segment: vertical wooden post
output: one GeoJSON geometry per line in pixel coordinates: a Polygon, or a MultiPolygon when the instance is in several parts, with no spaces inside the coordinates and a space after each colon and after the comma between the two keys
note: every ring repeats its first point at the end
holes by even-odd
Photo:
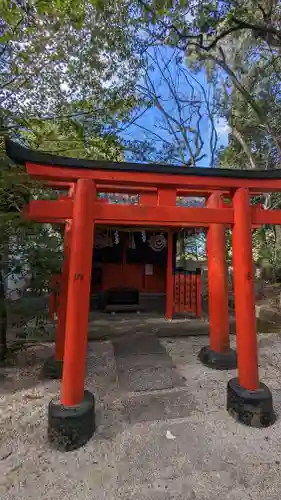
{"type": "MultiPolygon", "coordinates": [[[[60,284],[58,315],[57,325],[56,330],[56,340],[54,357],[55,361],[62,362],[64,353],[65,334],[66,318],[67,297],[68,291],[69,265],[70,252],[71,236],[71,231],[72,221],[68,219],[65,224],[64,237],[64,258],[61,275],[60,284]]],[[[74,194],[75,189],[75,185],[74,183],[70,185],[68,193],[68,198],[72,198],[74,194]]]]}
{"type": "MultiPolygon", "coordinates": [[[[208,272],[209,317],[210,327],[210,348],[217,353],[224,353],[228,351],[230,346],[229,337],[228,291],[228,282],[226,260],[226,248],[225,227],[219,224],[211,224],[208,231],[207,238],[208,272]]],[[[207,201],[207,208],[217,208],[222,207],[223,201],[220,192],[213,192],[207,201]]]]}
{"type": "Polygon", "coordinates": [[[201,301],[201,272],[198,272],[196,269],[196,292],[197,296],[196,305],[196,316],[197,318],[201,318],[202,314],[201,301]]]}
{"type": "Polygon", "coordinates": [[[234,280],[235,303],[236,325],[236,337],[238,357],[238,376],[239,384],[246,389],[251,390],[256,390],[259,386],[258,363],[258,353],[256,329],[255,301],[254,282],[254,270],[252,254],[251,206],[250,205],[249,193],[246,189],[240,188],[235,193],[233,198],[234,220],[232,239],[234,280]]]}
{"type": "MultiPolygon", "coordinates": [[[[168,229],[167,254],[166,279],[166,319],[171,320],[173,316],[174,293],[173,288],[173,251],[174,247],[173,238],[173,231],[168,229]]],[[[158,188],[158,198],[157,202],[158,206],[163,206],[176,207],[176,202],[177,196],[176,189],[169,186],[158,188]]]]}
{"type": "Polygon", "coordinates": [[[271,392],[267,386],[259,381],[258,364],[258,351],[256,329],[255,304],[254,281],[254,270],[252,254],[252,232],[250,199],[248,190],[244,188],[238,188],[233,197],[234,222],[232,243],[233,255],[234,281],[236,324],[236,336],[238,359],[238,378],[234,378],[229,381],[227,387],[227,410],[235,420],[252,427],[266,427],[274,423],[276,418],[274,412],[271,392]]]}
{"type": "Polygon", "coordinates": [[[196,316],[197,310],[197,277],[195,273],[193,272],[192,272],[190,277],[191,279],[191,312],[195,314],[196,316]]]}
{"type": "Polygon", "coordinates": [[[60,275],[54,275],[51,278],[50,283],[50,287],[49,308],[49,316],[51,320],[55,320],[55,316],[57,311],[57,303],[59,302],[58,295],[59,284],[61,277],[60,275]]]}
{"type": "Polygon", "coordinates": [[[84,399],[84,383],[86,356],[88,329],[88,321],[93,248],[94,240],[94,226],[93,211],[94,213],[95,187],[93,181],[86,179],[78,179],[74,199],[69,270],[68,292],[66,322],[66,334],[64,354],[64,359],[61,402],[65,406],[71,406],[79,404],[84,399]]]}
{"type": "Polygon", "coordinates": [[[64,240],[64,260],[62,268],[61,278],[60,285],[60,296],[58,312],[58,317],[56,331],[55,358],[58,361],[63,361],[65,337],[66,317],[67,298],[68,292],[69,265],[70,252],[71,230],[71,225],[72,223],[70,219],[68,222],[67,220],[65,225],[64,240]]]}
{"type": "Polygon", "coordinates": [[[173,234],[172,230],[168,230],[167,252],[167,256],[166,279],[166,319],[171,320],[173,316],[173,234]]]}
{"type": "MultiPolygon", "coordinates": [[[[209,317],[210,329],[210,346],[204,346],[199,353],[199,359],[205,365],[211,368],[223,370],[236,368],[237,364],[237,356],[235,351],[230,349],[229,330],[228,299],[228,282],[226,260],[226,242],[224,225],[216,224],[211,224],[208,231],[207,238],[208,272],[209,317]]],[[[213,192],[207,201],[207,208],[221,208],[223,211],[223,199],[220,192],[213,192]]]]}

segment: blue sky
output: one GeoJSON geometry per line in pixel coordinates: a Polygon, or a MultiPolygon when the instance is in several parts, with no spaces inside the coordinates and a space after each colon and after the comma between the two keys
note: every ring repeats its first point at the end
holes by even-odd
{"type": "MultiPolygon", "coordinates": [[[[191,89],[186,80],[186,66],[184,62],[180,65],[176,63],[175,52],[167,47],[163,47],[155,52],[153,48],[150,55],[150,61],[155,67],[149,71],[146,81],[150,89],[153,85],[153,90],[159,98],[160,104],[171,118],[170,124],[174,125],[173,118],[178,118],[177,103],[172,96],[174,92],[179,96],[183,103],[181,106],[182,112],[182,120],[187,121],[191,120],[190,124],[197,129],[197,122],[198,114],[193,114],[195,118],[191,118],[191,113],[192,109],[190,105],[183,101],[192,100],[191,89]],[[176,87],[175,91],[169,87],[169,82],[176,82],[176,87]],[[166,70],[167,64],[169,60],[169,70],[166,70]],[[167,76],[163,80],[163,74],[167,76]],[[179,73],[178,67],[182,68],[179,73]]],[[[155,106],[146,111],[135,123],[128,128],[124,134],[125,139],[133,139],[141,141],[148,137],[157,143],[161,147],[161,137],[163,142],[175,142],[174,136],[166,130],[162,129],[163,113],[155,106]]],[[[211,128],[206,106],[202,104],[200,111],[203,117],[200,123],[200,129],[201,135],[204,145],[200,157],[203,153],[205,156],[198,164],[198,166],[210,166],[211,155],[210,150],[210,140],[211,128]]],[[[222,146],[226,146],[228,142],[228,128],[227,123],[223,118],[214,118],[215,124],[218,136],[218,142],[217,147],[222,146]]],[[[202,95],[202,88],[211,96],[212,91],[208,84],[205,72],[201,71],[196,76],[198,83],[190,79],[195,89],[195,97],[193,94],[193,101],[196,100],[196,96],[202,95]]],[[[195,142],[191,141],[193,149],[195,149],[195,142]]],[[[144,79],[138,83],[144,86],[144,79]]],[[[191,138],[194,137],[191,133],[191,138]]]]}

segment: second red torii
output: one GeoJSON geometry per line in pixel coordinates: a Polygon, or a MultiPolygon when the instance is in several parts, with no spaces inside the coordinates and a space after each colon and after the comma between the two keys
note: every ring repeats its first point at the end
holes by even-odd
{"type": "Polygon", "coordinates": [[[172,253],[172,231],[187,226],[208,227],[208,240],[210,344],[200,352],[199,357],[207,366],[218,369],[234,368],[238,364],[238,376],[230,380],[227,387],[227,409],[238,420],[248,425],[265,427],[273,423],[275,418],[270,390],[259,381],[252,248],[252,227],[264,224],[281,224],[281,210],[266,211],[258,207],[251,206],[251,197],[259,193],[281,191],[281,171],[245,171],[175,167],[156,165],[104,162],[60,157],[28,150],[7,140],[7,153],[13,160],[25,165],[29,176],[56,186],[67,187],[70,182],[73,186],[73,194],[67,199],[59,199],[54,201],[34,200],[25,208],[24,216],[42,222],[58,222],[67,221],[71,229],[65,244],[65,283],[64,302],[65,327],[61,329],[60,346],[54,360],[63,365],[62,393],[60,402],[51,401],[49,408],[49,439],[63,449],[73,449],[85,443],[94,432],[94,396],[84,390],[85,365],[88,328],[89,301],[94,229],[97,224],[140,227],[166,228],[168,232],[166,315],[171,320],[173,310],[172,253]],[[237,359],[229,344],[227,292],[225,287],[227,276],[225,258],[224,227],[232,227],[232,245],[234,276],[237,352],[237,359]],[[134,206],[111,205],[98,201],[97,193],[103,189],[127,190],[139,194],[139,204],[134,206]],[[176,206],[177,196],[204,196],[208,199],[206,208],[186,208],[176,206]],[[223,196],[231,200],[231,206],[224,206],[222,200],[223,196]]]}

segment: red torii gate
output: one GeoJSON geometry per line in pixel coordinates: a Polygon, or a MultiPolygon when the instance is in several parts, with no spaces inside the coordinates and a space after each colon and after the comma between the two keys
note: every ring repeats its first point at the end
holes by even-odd
{"type": "Polygon", "coordinates": [[[50,441],[63,449],[74,449],[85,443],[95,431],[94,395],[84,390],[84,382],[88,323],[90,285],[94,232],[95,225],[118,225],[164,229],[168,231],[168,248],[166,314],[168,319],[172,318],[173,305],[172,252],[172,234],[175,229],[190,226],[207,227],[210,334],[210,346],[202,348],[198,358],[206,365],[218,369],[238,368],[238,377],[230,380],[227,387],[227,410],[238,420],[248,425],[262,427],[270,425],[275,421],[271,391],[259,381],[254,288],[254,272],[252,254],[252,228],[264,224],[281,224],[281,210],[266,211],[250,204],[250,198],[258,193],[281,191],[281,171],[258,171],[174,167],[158,165],[90,161],[56,156],[26,149],[7,139],[6,148],[8,156],[18,163],[25,165],[30,176],[58,189],[69,188],[68,197],[63,197],[55,201],[32,200],[24,210],[24,216],[39,222],[65,222],[65,258],[63,268],[55,354],[49,365],[54,376],[61,371],[63,362],[62,391],[60,401],[50,401],[48,431],[50,441]],[[237,353],[230,349],[227,289],[227,271],[225,257],[225,227],[232,227],[232,238],[235,302],[237,353]],[[134,206],[110,205],[98,200],[97,193],[107,191],[139,194],[139,204],[134,206]],[[207,198],[206,208],[185,208],[176,206],[177,196],[198,196],[207,198]],[[232,200],[230,205],[224,205],[224,197],[232,200]]]}

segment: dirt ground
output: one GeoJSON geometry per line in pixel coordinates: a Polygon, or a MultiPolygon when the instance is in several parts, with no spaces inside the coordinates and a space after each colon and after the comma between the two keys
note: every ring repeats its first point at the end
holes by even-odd
{"type": "Polygon", "coordinates": [[[204,336],[159,340],[162,350],[154,349],[148,356],[140,354],[136,356],[129,352],[122,357],[111,341],[89,343],[86,387],[96,395],[97,409],[97,432],[84,448],[68,453],[60,453],[50,448],[46,439],[47,409],[48,401],[60,391],[60,381],[44,381],[39,377],[43,360],[50,354],[51,346],[38,345],[21,352],[11,366],[0,369],[0,499],[5,500],[59,500],[118,500],[248,500],[279,500],[281,476],[281,429],[280,425],[281,405],[281,339],[275,335],[259,335],[261,379],[272,389],[277,419],[272,427],[265,429],[249,428],[235,422],[226,411],[226,383],[236,372],[217,372],[203,367],[196,358],[200,348],[209,341],[204,336]],[[138,380],[128,376],[132,366],[139,375],[138,380]],[[161,378],[161,383],[156,390],[153,382],[161,378]],[[154,377],[155,366],[159,368],[154,377]]]}

